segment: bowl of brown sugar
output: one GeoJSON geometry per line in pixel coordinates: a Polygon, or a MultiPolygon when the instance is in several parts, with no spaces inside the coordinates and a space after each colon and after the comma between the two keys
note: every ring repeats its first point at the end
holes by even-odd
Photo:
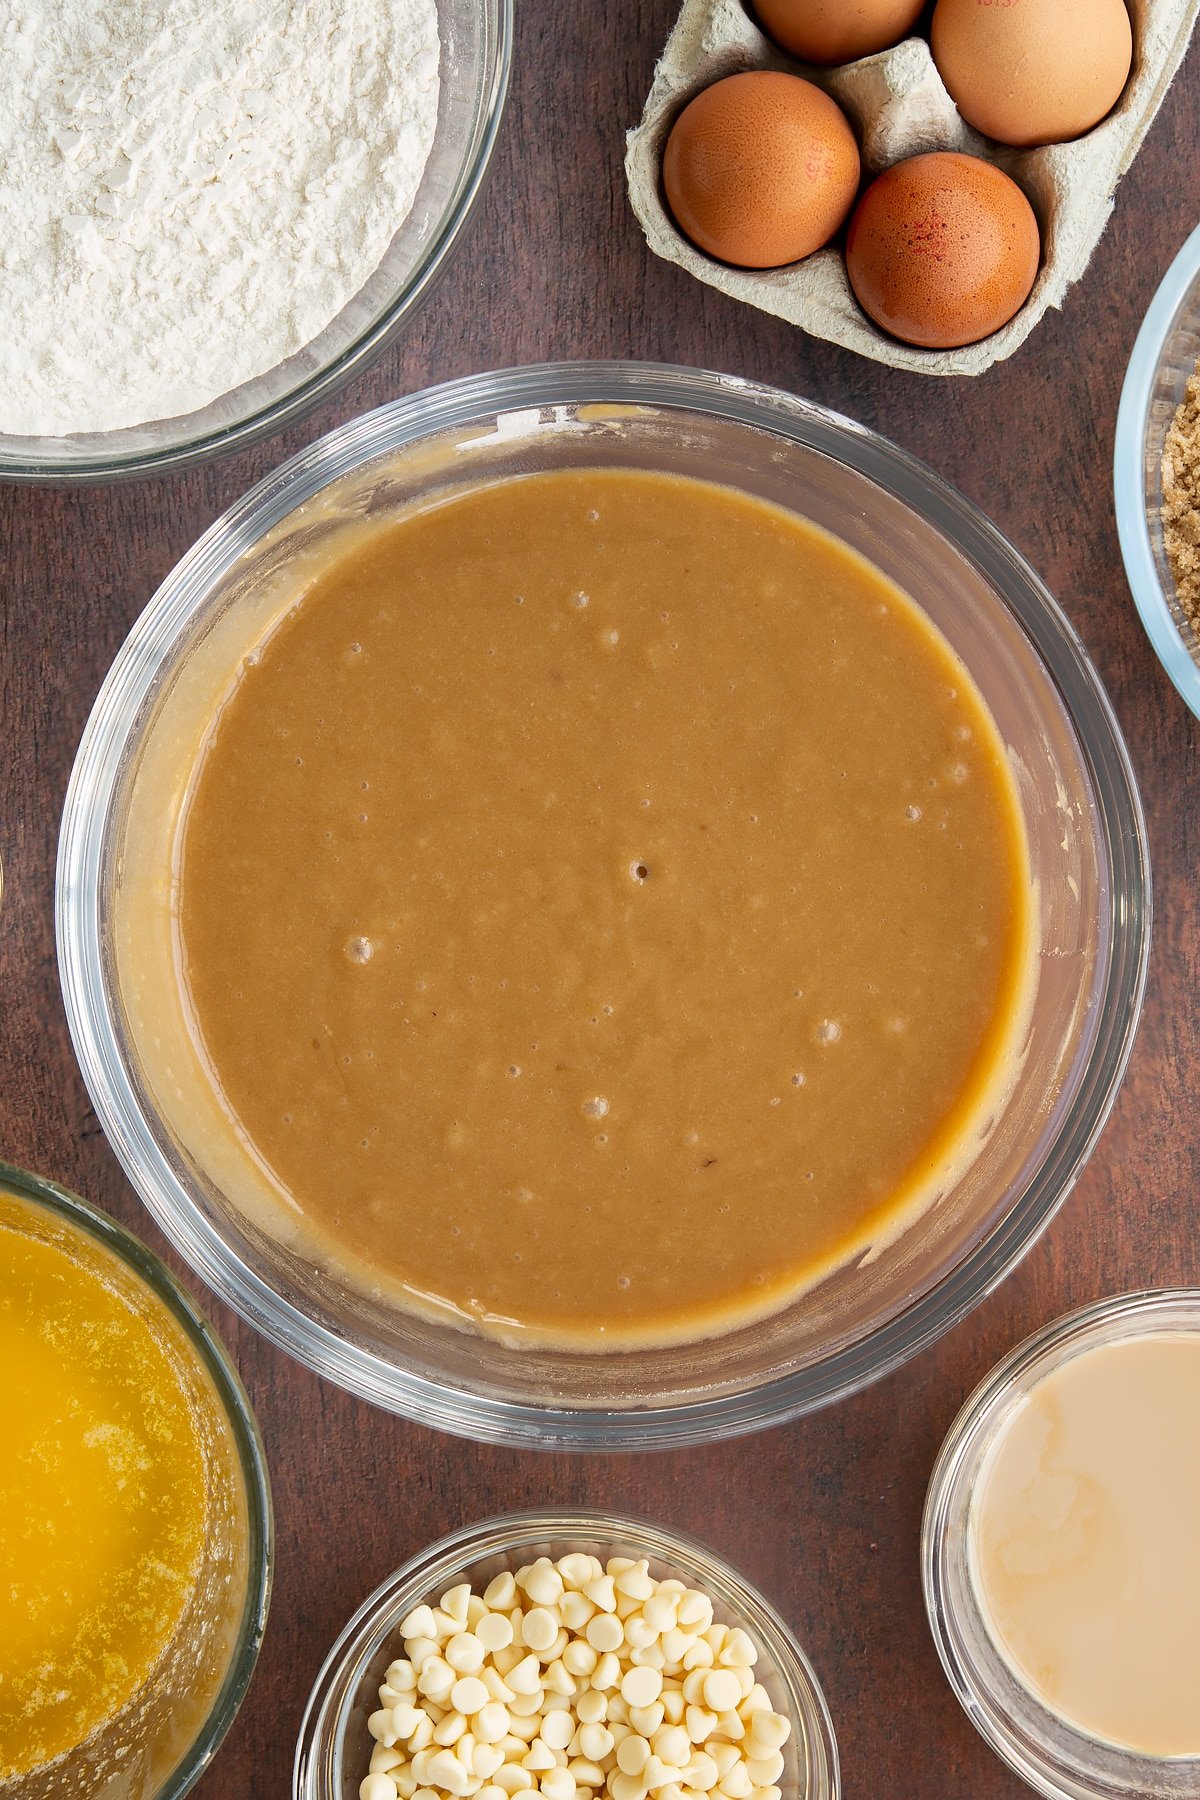
{"type": "Polygon", "coordinates": [[[1120,734],[1087,657],[1048,593],[999,533],[926,469],[864,429],[783,393],[704,371],[578,363],[474,377],[390,404],[326,437],[246,496],[169,576],[114,665],[85,734],[64,815],[58,900],[61,972],[76,1045],[100,1118],[143,1199],[203,1279],[284,1347],[355,1392],[425,1423],[496,1441],[584,1447],[670,1445],[751,1430],[851,1392],[932,1341],[1003,1277],[1066,1196],[1110,1109],[1137,1025],[1148,940],[1148,873],[1140,805],[1120,734]]]}
{"type": "Polygon", "coordinates": [[[1191,234],[1163,279],[1143,322],[1127,369],[1117,421],[1114,458],[1114,489],[1117,524],[1127,576],[1144,628],[1165,671],[1192,711],[1200,717],[1200,228],[1191,234]]]}

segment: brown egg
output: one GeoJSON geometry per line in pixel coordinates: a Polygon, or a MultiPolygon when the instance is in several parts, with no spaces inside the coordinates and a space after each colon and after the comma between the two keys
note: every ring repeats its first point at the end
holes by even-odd
{"type": "Polygon", "coordinates": [[[1007,4],[988,4],[981,0],[938,0],[931,28],[931,49],[941,77],[964,119],[982,133],[1005,144],[1024,147],[1072,140],[1094,127],[1116,105],[1128,77],[1132,58],[1132,30],[1125,0],[1008,0],[1007,4]]]}
{"type": "Polygon", "coordinates": [[[830,65],[853,61],[891,47],[912,31],[922,11],[925,0],[756,0],[755,10],[762,27],[783,49],[811,64],[830,65]]]}
{"type": "Polygon", "coordinates": [[[664,154],[663,179],[668,203],[680,228],[698,247],[719,260],[747,268],[775,267],[797,261],[824,245],[842,225],[857,192],[860,168],[857,143],[845,115],[828,95],[799,77],[779,72],[747,72],[722,79],[697,95],[680,114],[671,131],[664,154]]]}
{"type": "Polygon", "coordinates": [[[930,349],[967,345],[992,334],[1017,313],[1030,292],[1039,266],[1040,236],[1033,210],[1018,185],[990,163],[951,151],[919,155],[886,169],[866,190],[851,220],[845,256],[851,285],[863,309],[882,328],[903,341],[930,349]]]}

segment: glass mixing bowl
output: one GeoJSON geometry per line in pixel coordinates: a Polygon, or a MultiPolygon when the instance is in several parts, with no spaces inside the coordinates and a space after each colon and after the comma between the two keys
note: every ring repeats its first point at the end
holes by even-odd
{"type": "Polygon", "coordinates": [[[1010,1352],[965,1401],[947,1434],[931,1477],[922,1526],[921,1559],[925,1606],[938,1654],[956,1696],[987,1744],[1045,1800],[1194,1800],[1200,1792],[1200,1757],[1151,1757],[1092,1737],[1049,1709],[1018,1676],[996,1644],[974,1585],[970,1544],[973,1500],[991,1448],[1037,1385],[1077,1355],[1107,1345],[1178,1332],[1193,1336],[1200,1330],[1200,1294],[1195,1290],[1151,1290],[1102,1299],[1052,1322],[1010,1352]]]}
{"type": "Polygon", "coordinates": [[[183,1256],[233,1306],[292,1354],[359,1394],[429,1425],[493,1441],[585,1448],[666,1446],[745,1432],[824,1404],[893,1368],[955,1323],[1005,1276],[1065,1198],[1104,1124],[1128,1057],[1142,1000],[1149,936],[1149,880],[1142,812],[1126,752],[1103,689],[1070,625],[1030,568],[973,507],[919,463],[863,428],[786,394],[716,374],[649,365],[584,363],[485,374],[395,402],[332,433],[260,484],[210,530],[167,578],[115,661],[85,732],[65,804],[56,911],[61,977],[76,1050],[100,1120],[139,1193],[183,1256]],[[184,1081],[196,1057],[172,973],[176,1018],[169,1043],[142,1029],[128,1001],[152,962],[173,970],[167,897],[176,819],[212,698],[294,592],[295,558],[351,521],[382,516],[451,485],[544,469],[601,465],[639,467],[707,478],[788,506],[854,546],[917,599],[973,674],[1011,751],[1041,906],[1037,990],[1021,1072],[976,1161],[949,1192],[876,1258],[842,1268],[770,1319],[680,1348],[588,1354],[512,1347],[371,1301],[257,1228],[234,1201],[246,1159],[201,1161],[187,1143],[194,1121],[215,1103],[208,1080],[184,1081]],[[143,929],[128,907],[157,884],[158,898],[143,929]],[[123,976],[116,928],[125,919],[134,949],[123,976]]]}
{"type": "Polygon", "coordinates": [[[770,1695],[773,1708],[791,1721],[792,1734],[783,1748],[785,1767],[778,1784],[788,1800],[838,1800],[840,1788],[838,1757],[832,1724],[821,1689],[800,1645],[770,1604],[726,1562],[697,1541],[642,1520],[588,1510],[563,1513],[535,1510],[486,1521],[449,1535],[404,1565],[366,1600],[336,1641],[315,1683],[300,1732],[293,1779],[293,1800],[355,1800],[373,1747],[367,1728],[385,1669],[400,1652],[399,1624],[411,1609],[466,1579],[478,1593],[498,1574],[546,1556],[556,1559],[572,1552],[647,1559],[654,1579],[678,1578],[708,1594],[718,1622],[744,1628],[760,1652],[754,1673],[770,1695]]]}
{"type": "Polygon", "coordinates": [[[513,28],[512,0],[436,0],[441,44],[439,109],[434,139],[413,206],[370,280],[315,340],[281,364],[222,395],[198,412],[103,433],[41,438],[0,433],[0,479],[61,482],[111,479],[178,468],[239,448],[313,409],[358,375],[388,346],[433,289],[479,198],[500,125],[511,64],[513,28]]]}
{"type": "Polygon", "coordinates": [[[1162,460],[1165,438],[1200,355],[1200,227],[1187,240],[1164,277],[1143,321],[1127,368],[1117,419],[1114,455],[1114,495],[1119,538],[1128,581],[1144,627],[1162,666],[1193,713],[1200,717],[1200,641],[1179,602],[1164,543],[1161,514],[1163,499],[1162,460]]]}
{"type": "Polygon", "coordinates": [[[211,1470],[207,1536],[191,1595],[170,1645],[143,1685],[117,1714],[73,1750],[1,1787],[12,1800],[50,1800],[67,1793],[87,1794],[90,1800],[180,1800],[206,1770],[229,1728],[250,1684],[265,1629],[273,1565],[272,1507],[266,1460],[253,1411],[222,1343],[166,1267],[146,1246],[107,1216],[65,1189],[0,1161],[0,1190],[29,1206],[37,1236],[68,1245],[77,1233],[96,1246],[100,1259],[115,1258],[151,1316],[161,1308],[179,1329],[183,1354],[193,1361],[201,1417],[215,1398],[223,1428],[210,1438],[206,1454],[211,1470]]]}

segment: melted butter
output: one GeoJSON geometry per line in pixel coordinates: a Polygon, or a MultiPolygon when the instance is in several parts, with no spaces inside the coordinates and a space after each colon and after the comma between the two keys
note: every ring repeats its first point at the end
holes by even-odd
{"type": "Polygon", "coordinates": [[[49,1238],[39,1210],[0,1191],[0,1631],[0,1783],[38,1767],[82,1742],[123,1708],[156,1666],[179,1623],[195,1581],[205,1529],[205,1473],[198,1427],[170,1340],[171,1327],[113,1259],[73,1229],[55,1228],[49,1238]]]}
{"type": "Polygon", "coordinates": [[[248,1145],[313,1251],[371,1289],[482,1324],[577,1346],[684,1340],[778,1308],[834,1265],[886,1242],[969,1161],[1015,1070],[1028,1006],[1034,923],[1020,810],[1003,746],[971,680],[919,609],[859,556],[792,514],[708,484],[626,471],[579,471],[495,484],[363,532],[333,555],[242,667],[202,750],[183,825],[177,945],[196,1035],[238,1141],[248,1145]]]}
{"type": "Polygon", "coordinates": [[[1019,1678],[1047,1708],[1089,1735],[1153,1756],[1196,1756],[1200,1745],[1200,1335],[1178,1334],[1139,1338],[1082,1352],[1038,1383],[1001,1434],[984,1467],[973,1506],[970,1543],[975,1584],[992,1636],[1019,1678]]]}

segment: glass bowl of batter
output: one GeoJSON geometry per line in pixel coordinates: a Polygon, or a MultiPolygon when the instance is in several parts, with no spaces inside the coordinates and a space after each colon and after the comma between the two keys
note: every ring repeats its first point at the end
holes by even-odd
{"type": "MultiPolygon", "coordinates": [[[[208,15],[180,8],[182,36],[119,69],[136,103],[148,108],[157,97],[156,60],[192,67],[198,87],[182,83],[175,117],[153,130],[181,137],[180,167],[162,187],[163,205],[182,193],[169,229],[137,214],[146,236],[132,308],[148,309],[117,365],[116,330],[94,352],[109,359],[101,382],[89,381],[88,349],[70,344],[71,324],[63,324],[60,384],[53,397],[54,417],[85,424],[38,425],[29,396],[38,369],[22,387],[18,363],[11,370],[15,403],[31,415],[15,425],[0,403],[0,479],[67,482],[103,480],[175,469],[242,447],[312,410],[361,373],[386,349],[429,295],[462,235],[482,191],[504,108],[512,55],[512,0],[430,0],[438,31],[436,119],[424,104],[409,111],[399,84],[367,62],[361,93],[348,93],[357,49],[336,38],[322,58],[289,41],[297,22],[259,13],[254,54],[276,33],[277,105],[261,87],[210,104],[204,89],[224,80],[220,58],[238,58],[236,35],[227,43],[208,15]],[[265,144],[261,196],[270,209],[255,265],[253,224],[235,217],[230,253],[224,260],[204,211],[204,185],[192,183],[190,138],[234,134],[214,151],[213,192],[226,161],[239,169],[265,144]],[[172,283],[219,296],[236,280],[250,316],[243,329],[230,312],[206,328],[178,329],[182,301],[171,302],[172,283]],[[280,170],[304,157],[316,217],[293,270],[291,239],[271,249],[267,226],[307,201],[288,187],[280,170]],[[296,119],[323,101],[344,110],[341,142],[307,141],[296,119]],[[364,187],[357,165],[385,146],[391,159],[364,187]],[[348,248],[317,241],[342,231],[348,215],[359,240],[348,248]],[[317,70],[340,64],[346,79],[321,87],[317,70]],[[163,243],[181,249],[180,267],[162,267],[163,243]],[[199,244],[214,266],[181,266],[199,244]],[[369,239],[382,250],[373,271],[359,245],[369,239]],[[340,180],[351,197],[339,208],[331,199],[340,180]],[[181,214],[194,215],[194,235],[177,224],[181,214]],[[410,141],[425,161],[409,171],[410,141]],[[206,69],[208,39],[215,45],[215,72],[206,69]],[[148,358],[141,346],[161,341],[161,355],[148,358]]],[[[71,224],[85,235],[84,278],[72,276],[72,246],[53,271],[52,305],[69,301],[82,321],[113,307],[124,273],[87,248],[88,207],[116,212],[151,181],[163,143],[123,156],[103,120],[97,136],[113,166],[114,193],[45,203],[53,211],[76,205],[71,224]]],[[[50,142],[36,166],[71,169],[87,153],[88,109],[105,93],[102,56],[94,73],[61,80],[83,96],[58,152],[50,142]]],[[[305,14],[325,32],[352,31],[353,13],[331,8],[305,14]]],[[[52,267],[48,256],[31,267],[31,280],[41,281],[52,267]]],[[[397,21],[397,55],[408,55],[404,21],[397,21]]],[[[30,292],[25,309],[35,316],[38,296],[30,292]]]]}
{"type": "Polygon", "coordinates": [[[923,466],[862,428],[785,394],[701,371],[582,363],[479,376],[394,403],[330,435],[255,489],[197,544],[144,613],[97,699],[65,805],[57,898],[60,965],[74,1042],[102,1124],[142,1197],[195,1270],[276,1342],[354,1392],[430,1425],[495,1441],[577,1447],[673,1445],[756,1429],[850,1393],[930,1343],[1000,1281],[1065,1199],[1107,1116],[1137,1027],[1149,940],[1149,880],[1140,803],[1118,727],[1085,653],[1046,589],[990,524],[923,466]],[[419,604],[398,616],[389,588],[399,568],[419,604]]]}
{"type": "Polygon", "coordinates": [[[765,1598],[730,1564],[697,1540],[645,1520],[589,1509],[569,1511],[531,1510],[481,1522],[456,1531],[413,1557],[366,1599],[336,1641],[314,1685],[299,1736],[293,1778],[293,1800],[336,1800],[358,1791],[372,1747],[366,1720],[379,1706],[378,1689],[389,1664],[400,1652],[400,1624],[412,1609],[465,1580],[480,1594],[494,1577],[545,1556],[553,1560],[582,1552],[606,1561],[615,1556],[647,1561],[653,1580],[679,1579],[709,1596],[718,1622],[747,1631],[759,1653],[754,1673],[792,1728],[779,1785],[797,1800],[836,1800],[841,1791],[835,1731],[816,1674],[792,1631],[765,1598]]]}

